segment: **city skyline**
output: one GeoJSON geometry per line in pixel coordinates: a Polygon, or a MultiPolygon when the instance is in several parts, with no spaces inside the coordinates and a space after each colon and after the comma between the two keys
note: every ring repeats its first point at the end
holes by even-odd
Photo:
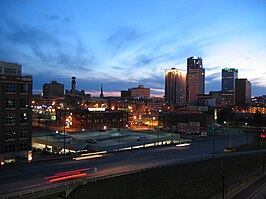
{"type": "Polygon", "coordinates": [[[213,90],[221,90],[221,70],[226,67],[238,68],[239,72],[239,78],[246,78],[252,83],[252,96],[263,95],[266,85],[266,70],[262,61],[266,52],[265,40],[266,27],[265,23],[266,17],[264,10],[266,4],[263,0],[249,1],[224,1],[220,2],[202,1],[177,2],[173,1],[136,1],[132,2],[106,1],[92,2],[82,1],[76,2],[68,1],[38,2],[29,0],[24,2],[18,1],[0,1],[0,45],[0,60],[21,64],[25,73],[33,75],[34,93],[41,93],[43,84],[55,80],[65,85],[65,89],[71,89],[71,78],[74,74],[77,79],[77,89],[83,89],[94,95],[99,95],[102,83],[105,95],[120,95],[120,91],[142,84],[146,87],[151,88],[151,94],[164,96],[164,70],[173,67],[185,70],[187,58],[193,56],[202,57],[206,75],[206,92],[213,90]]]}

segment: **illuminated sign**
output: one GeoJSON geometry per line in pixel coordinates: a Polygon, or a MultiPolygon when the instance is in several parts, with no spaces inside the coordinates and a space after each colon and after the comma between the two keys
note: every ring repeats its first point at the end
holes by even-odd
{"type": "Polygon", "coordinates": [[[88,108],[89,111],[105,111],[105,108],[88,108]]]}

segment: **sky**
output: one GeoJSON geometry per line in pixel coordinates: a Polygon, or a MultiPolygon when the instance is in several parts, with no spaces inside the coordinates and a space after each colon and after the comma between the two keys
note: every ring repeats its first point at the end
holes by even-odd
{"type": "Polygon", "coordinates": [[[71,78],[73,74],[77,79],[77,88],[98,97],[102,83],[105,96],[120,96],[120,91],[140,85],[150,88],[152,96],[164,96],[164,70],[174,67],[180,69],[186,70],[187,57],[196,56],[203,58],[203,66],[206,72],[205,92],[221,90],[221,68],[230,67],[237,68],[239,78],[246,78],[252,83],[252,96],[266,95],[266,61],[266,33],[266,0],[133,0],[4,0],[0,0],[0,60],[21,64],[23,68],[23,73],[33,75],[33,93],[42,93],[42,85],[55,80],[65,85],[65,89],[71,89],[71,78]]]}

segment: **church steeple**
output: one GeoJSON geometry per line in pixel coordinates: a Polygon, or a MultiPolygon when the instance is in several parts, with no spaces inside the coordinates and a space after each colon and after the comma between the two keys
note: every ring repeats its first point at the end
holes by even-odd
{"type": "Polygon", "coordinates": [[[100,98],[103,98],[104,97],[103,90],[103,85],[101,83],[101,89],[100,98]]]}

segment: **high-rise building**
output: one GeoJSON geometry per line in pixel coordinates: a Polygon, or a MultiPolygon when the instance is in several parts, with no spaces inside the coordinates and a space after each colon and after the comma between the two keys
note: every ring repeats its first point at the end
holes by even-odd
{"type": "Polygon", "coordinates": [[[204,94],[205,92],[205,70],[203,67],[202,62],[202,58],[200,57],[190,57],[188,58],[187,59],[187,83],[186,90],[187,96],[186,94],[187,102],[190,105],[196,104],[195,103],[198,94],[204,94]]]}
{"type": "Polygon", "coordinates": [[[235,79],[239,78],[238,77],[238,69],[232,68],[226,68],[222,69],[222,92],[234,92],[235,90],[235,79]]]}
{"type": "Polygon", "coordinates": [[[173,68],[171,69],[166,69],[165,72],[165,102],[179,105],[181,106],[186,104],[186,72],[182,70],[173,68]]]}
{"type": "Polygon", "coordinates": [[[241,106],[245,106],[251,103],[251,83],[246,79],[236,79],[235,82],[235,105],[241,106]]]}
{"type": "Polygon", "coordinates": [[[19,64],[3,62],[0,62],[0,160],[1,164],[8,162],[16,161],[20,159],[26,159],[31,160],[32,156],[31,149],[32,151],[31,142],[31,107],[32,85],[32,76],[22,76],[21,73],[22,68],[19,64]]]}
{"type": "Polygon", "coordinates": [[[56,81],[52,81],[51,83],[47,83],[43,85],[43,96],[46,97],[60,97],[64,96],[64,84],[61,84],[56,81]]]}

